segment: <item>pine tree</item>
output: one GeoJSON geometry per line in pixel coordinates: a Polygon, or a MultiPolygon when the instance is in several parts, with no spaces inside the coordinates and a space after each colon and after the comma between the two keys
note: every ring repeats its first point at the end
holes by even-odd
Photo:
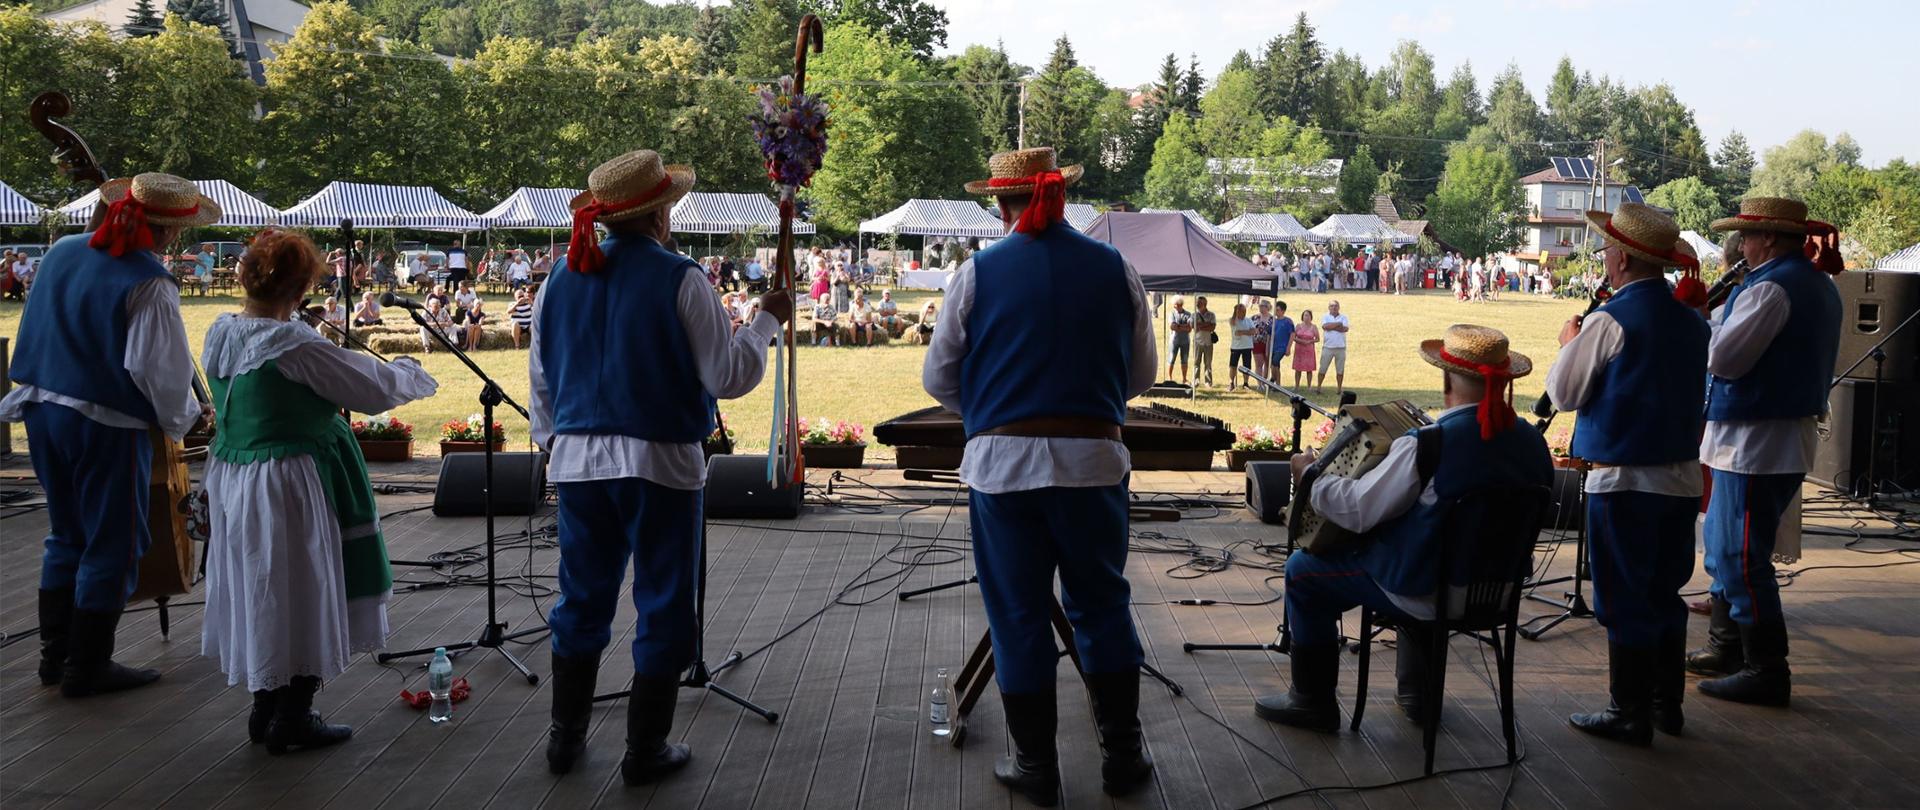
{"type": "Polygon", "coordinates": [[[151,0],[137,0],[133,10],[122,30],[130,37],[144,37],[156,35],[162,29],[163,21],[151,0]]]}
{"type": "Polygon", "coordinates": [[[1714,177],[1713,187],[1725,208],[1732,208],[1740,198],[1748,193],[1756,161],[1752,150],[1743,134],[1735,129],[1723,138],[1713,156],[1714,177]]]}
{"type": "Polygon", "coordinates": [[[1276,94],[1276,108],[1269,113],[1276,117],[1285,116],[1303,124],[1309,121],[1313,112],[1313,102],[1325,63],[1325,56],[1305,13],[1301,12],[1297,15],[1293,28],[1285,38],[1285,46],[1277,63],[1270,61],[1268,67],[1271,83],[1276,94]]]}
{"type": "Polygon", "coordinates": [[[177,15],[186,21],[209,26],[219,31],[227,42],[229,51],[237,57],[239,52],[232,28],[222,0],[168,0],[166,7],[167,13],[177,15]]]}
{"type": "Polygon", "coordinates": [[[1199,109],[1199,100],[1204,94],[1206,87],[1206,83],[1200,71],[1197,54],[1190,54],[1190,60],[1188,69],[1182,81],[1182,108],[1189,113],[1197,113],[1199,109]]]}
{"type": "Polygon", "coordinates": [[[1184,87],[1183,77],[1175,54],[1170,52],[1165,57],[1160,68],[1158,77],[1151,87],[1151,100],[1157,102],[1162,109],[1161,122],[1165,121],[1165,110],[1186,108],[1183,97],[1184,87]]]}
{"type": "Polygon", "coordinates": [[[1236,52],[1222,72],[1241,71],[1251,74],[1255,72],[1256,66],[1250,55],[1243,49],[1236,52]]]}

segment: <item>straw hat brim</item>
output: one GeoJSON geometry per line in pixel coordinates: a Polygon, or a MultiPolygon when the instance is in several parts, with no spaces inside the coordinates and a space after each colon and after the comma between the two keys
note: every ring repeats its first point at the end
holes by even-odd
{"type": "MultiPolygon", "coordinates": [[[[1602,211],[1586,211],[1585,216],[1597,234],[1608,244],[1617,246],[1634,256],[1661,266],[1671,266],[1675,264],[1675,255],[1662,256],[1635,247],[1619,240],[1605,229],[1611,218],[1611,213],[1602,211]]],[[[1677,255],[1682,253],[1687,246],[1683,239],[1676,239],[1673,246],[1673,253],[1677,255]]],[[[1691,253],[1689,248],[1686,253],[1691,253]]]]}
{"type": "MultiPolygon", "coordinates": [[[[967,193],[988,196],[1002,196],[1032,193],[1035,186],[1031,183],[1015,185],[992,186],[990,180],[980,180],[966,183],[963,187],[967,193]]],[[[1075,185],[1084,173],[1084,166],[1076,164],[1063,167],[1059,169],[1067,186],[1075,185]]]]}
{"type": "MultiPolygon", "coordinates": [[[[691,191],[697,180],[695,169],[686,165],[667,165],[663,169],[671,180],[671,187],[657,198],[634,208],[599,216],[597,222],[616,222],[634,218],[659,209],[673,205],[691,191]]],[[[576,212],[596,201],[589,189],[578,194],[569,203],[571,210],[576,212]]]]}
{"type": "Polygon", "coordinates": [[[1727,217],[1712,221],[1708,227],[1715,232],[1743,231],[1770,231],[1804,236],[1808,230],[1806,223],[1783,219],[1768,219],[1752,220],[1735,217],[1727,217]]]}
{"type": "MultiPolygon", "coordinates": [[[[194,214],[182,217],[174,216],[164,216],[148,211],[147,220],[151,225],[180,226],[196,227],[214,224],[223,216],[223,210],[217,202],[203,194],[196,194],[198,206],[194,214]]],[[[118,178],[107,181],[99,187],[99,199],[104,203],[110,203],[125,197],[133,182],[133,178],[118,178]]]]}
{"type": "MultiPolygon", "coordinates": [[[[1441,369],[1475,377],[1481,376],[1476,369],[1450,362],[1442,358],[1441,353],[1444,347],[1444,339],[1430,339],[1422,342],[1419,350],[1422,357],[1426,362],[1441,369]]],[[[1508,354],[1509,358],[1509,377],[1516,379],[1528,376],[1532,370],[1532,360],[1520,352],[1510,350],[1508,354]]]]}

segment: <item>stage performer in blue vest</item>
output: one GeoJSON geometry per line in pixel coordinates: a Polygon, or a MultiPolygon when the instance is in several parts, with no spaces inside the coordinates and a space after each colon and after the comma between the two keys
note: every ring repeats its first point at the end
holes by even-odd
{"type": "Polygon", "coordinates": [[[1694,571],[1694,530],[1702,487],[1696,443],[1704,422],[1694,403],[1704,400],[1709,327],[1698,312],[1707,292],[1697,279],[1698,265],[1673,218],[1649,206],[1628,202],[1613,213],[1587,212],[1592,229],[1606,241],[1602,260],[1614,295],[1596,313],[1570,319],[1560,333],[1561,351],[1547,378],[1547,394],[1557,408],[1578,412],[1570,453],[1593,464],[1585,479],[1586,513],[1594,612],[1608,633],[1611,705],[1602,711],[1570,716],[1573,727],[1609,739],[1649,746],[1655,729],[1674,736],[1681,732],[1688,610],[1679,593],[1694,571]],[[1682,293],[1670,288],[1663,274],[1668,266],[1683,267],[1682,293]]]}
{"type": "MultiPolygon", "coordinates": [[[[1510,350],[1507,336],[1495,328],[1456,324],[1440,339],[1423,341],[1419,350],[1425,361],[1443,370],[1442,387],[1445,406],[1435,422],[1396,439],[1382,462],[1359,479],[1323,476],[1294,497],[1307,497],[1316,512],[1337,525],[1368,537],[1370,541],[1352,553],[1326,557],[1299,550],[1287,559],[1285,569],[1285,618],[1291,641],[1292,688],[1286,694],[1258,697],[1255,714],[1271,722],[1320,731],[1337,731],[1342,719],[1335,698],[1341,644],[1340,615],[1359,605],[1401,619],[1433,619],[1445,503],[1487,486],[1550,485],[1553,467],[1543,438],[1530,424],[1516,418],[1507,393],[1511,382],[1532,372],[1531,359],[1510,350]],[[1419,459],[1423,434],[1427,436],[1428,459],[1419,459]]],[[[1432,663],[1421,653],[1429,646],[1412,630],[1403,630],[1397,650],[1398,703],[1411,720],[1423,719],[1422,675],[1432,663]]],[[[1291,459],[1295,484],[1318,453],[1307,450],[1291,459]]],[[[1525,571],[1515,571],[1515,587],[1525,571]]]]}
{"type": "Polygon", "coordinates": [[[791,298],[782,290],[761,297],[762,313],[738,332],[698,265],[673,249],[668,211],[696,182],[692,167],[665,164],[653,150],[638,150],[616,157],[591,171],[587,190],[571,201],[575,219],[568,253],[538,293],[530,345],[531,429],[535,441],[550,453],[548,474],[559,495],[560,597],[547,616],[553,634],[552,719],[547,755],[551,772],[564,775],[584,751],[600,656],[611,639],[611,625],[630,556],[633,562],[632,600],[638,614],[632,647],[634,667],[622,776],[630,786],[654,781],[686,765],[688,746],[668,743],[681,677],[696,653],[696,584],[706,467],[700,443],[713,431],[715,399],[744,396],[762,380],[769,344],[791,313],[791,298]],[[595,236],[596,221],[610,232],[603,242],[595,236]]]}
{"type": "Polygon", "coordinates": [[[177,440],[212,413],[192,395],[193,363],[180,313],[178,286],[157,254],[189,229],[216,222],[222,210],[187,180],[166,174],[147,173],[102,184],[101,199],[109,202],[108,214],[98,231],[61,238],[43,258],[15,342],[9,378],[18,386],[0,402],[0,421],[24,422],[35,473],[45,494],[50,525],[45,542],[38,602],[41,643],[40,679],[73,699],[152,684],[161,676],[156,670],[128,668],[111,660],[117,623],[137,582],[139,561],[151,542],[147,521],[154,428],[177,440]]]}
{"type": "Polygon", "coordinates": [[[1040,806],[1055,805],[1060,793],[1056,746],[1056,646],[1051,621],[1056,571],[1061,583],[1061,604],[1073,628],[1084,681],[1092,697],[1102,752],[1104,789],[1113,796],[1131,793],[1152,778],[1138,720],[1140,646],[1131,616],[1127,578],[1129,452],[1120,441],[1126,402],[1152,385],[1156,369],[1151,313],[1139,275],[1114,248],[1081,234],[1064,222],[1065,189],[1082,175],[1082,166],[1057,167],[1054,148],[1042,147],[997,154],[990,159],[991,179],[966,184],[968,193],[997,197],[1003,221],[1013,232],[963,265],[948,286],[946,310],[933,334],[923,369],[924,388],[941,404],[961,415],[968,438],[960,477],[971,488],[970,514],[977,569],[991,633],[996,672],[1015,755],[996,764],[995,777],[1040,806]],[[1071,297],[1077,306],[1043,314],[1036,306],[1071,297]]]}
{"type": "Polygon", "coordinates": [[[1831,225],[1808,219],[1806,204],[1786,198],[1748,197],[1737,215],[1712,222],[1713,230],[1741,232],[1741,250],[1751,270],[1729,296],[1714,322],[1708,358],[1709,383],[1700,459],[1712,472],[1712,491],[1704,529],[1705,566],[1712,579],[1709,645],[1689,655],[1686,666],[1695,673],[1719,677],[1699,683],[1702,694],[1741,703],[1787,706],[1791,694],[1787,632],[1771,556],[1782,516],[1799,490],[1816,451],[1816,418],[1824,412],[1838,349],[1842,305],[1831,275],[1843,270],[1831,225]]]}

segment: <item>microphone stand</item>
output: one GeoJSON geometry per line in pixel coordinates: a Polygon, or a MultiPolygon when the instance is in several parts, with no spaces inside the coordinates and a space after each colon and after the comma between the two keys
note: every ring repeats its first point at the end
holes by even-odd
{"type": "MultiPolygon", "coordinates": [[[[1310,413],[1318,413],[1332,420],[1337,420],[1338,414],[1314,405],[1301,394],[1291,390],[1257,374],[1247,367],[1243,366],[1237,370],[1264,387],[1267,392],[1276,392],[1285,396],[1292,405],[1291,417],[1293,421],[1291,443],[1296,454],[1302,450],[1302,424],[1310,413]]],[[[1349,398],[1352,392],[1342,394],[1341,405],[1352,404],[1353,400],[1349,398]]]]}
{"type": "Polygon", "coordinates": [[[484,497],[487,605],[487,621],[477,639],[398,652],[383,652],[376,657],[382,664],[398,659],[433,654],[441,646],[454,656],[474,648],[491,649],[504,658],[532,684],[538,684],[539,678],[504,645],[509,641],[548,630],[544,623],[511,633],[506,632],[508,625],[499,618],[496,592],[498,588],[495,541],[495,444],[492,434],[495,407],[503,402],[523,417],[530,419],[528,411],[508,396],[493,379],[464,352],[436,328],[429,325],[417,308],[403,307],[420,327],[463,363],[484,385],[479,397],[483,416],[485,471],[484,497]]]}
{"type": "MultiPolygon", "coordinates": [[[[1850,486],[1842,492],[1859,495],[1870,509],[1878,509],[1881,492],[1881,482],[1878,475],[1879,435],[1883,432],[1878,421],[1883,384],[1884,346],[1920,316],[1920,310],[1916,310],[1868,350],[1845,370],[1835,376],[1828,388],[1829,392],[1870,358],[1874,362],[1873,390],[1870,411],[1867,477],[1864,487],[1850,486]]],[[[1897,435],[1897,430],[1889,432],[1897,435]]]]}

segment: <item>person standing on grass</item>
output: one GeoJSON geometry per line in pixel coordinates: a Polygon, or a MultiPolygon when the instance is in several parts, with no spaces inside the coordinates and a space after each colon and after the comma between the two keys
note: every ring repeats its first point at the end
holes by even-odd
{"type": "Polygon", "coordinates": [[[1271,326],[1270,347],[1270,357],[1268,361],[1269,379],[1279,382],[1284,379],[1282,372],[1282,361],[1292,353],[1294,348],[1293,336],[1297,328],[1296,322],[1288,315],[1288,305],[1282,300],[1275,299],[1274,304],[1274,315],[1271,326]]]}
{"type": "Polygon", "coordinates": [[[702,492],[707,474],[700,443],[712,434],[717,399],[745,396],[762,380],[769,345],[792,309],[785,290],[763,297],[764,313],[736,332],[698,264],[674,251],[669,211],[695,184],[691,166],[667,166],[653,150],[636,150],[603,163],[590,173],[586,190],[571,201],[575,221],[569,251],[536,297],[529,356],[530,424],[533,441],[549,453],[549,475],[558,492],[559,598],[548,614],[553,650],[551,724],[546,752],[550,773],[568,774],[585,751],[601,654],[608,645],[629,558],[633,558],[632,600],[636,610],[622,777],[628,786],[653,782],[685,766],[691,754],[686,745],[668,743],[683,672],[693,660],[697,643],[695,579],[702,547],[702,492]],[[606,225],[608,237],[598,241],[595,223],[606,225]]]}
{"type": "Polygon", "coordinates": [[[1254,330],[1252,353],[1253,370],[1260,376],[1270,378],[1269,360],[1271,353],[1271,344],[1274,322],[1271,302],[1261,298],[1258,303],[1258,314],[1253,316],[1254,330]]]}
{"type": "Polygon", "coordinates": [[[1294,380],[1294,387],[1296,391],[1302,390],[1302,374],[1305,373],[1305,383],[1313,383],[1316,366],[1317,344],[1320,340],[1320,333],[1314,322],[1312,309],[1303,309],[1299,321],[1292,331],[1290,338],[1292,345],[1294,380]]]}
{"type": "Polygon", "coordinates": [[[1120,440],[1126,401],[1151,387],[1156,369],[1151,311],[1139,276],[1117,251],[1064,223],[1065,187],[1081,176],[1081,166],[1057,168],[1054,148],[1033,148],[998,154],[988,162],[993,178],[966,185],[970,193],[996,196],[1010,235],[961,263],[946,294],[949,308],[926,354],[922,385],[934,399],[961,416],[969,439],[960,476],[969,487],[974,551],[1013,756],[996,763],[994,777],[1034,803],[1051,807],[1061,796],[1057,727],[1054,581],[1057,573],[1075,640],[1082,679],[1091,695],[1106,794],[1119,797],[1144,787],[1152,775],[1138,716],[1142,651],[1133,622],[1125,566],[1128,553],[1128,452],[1120,440]],[[1079,304],[1034,318],[1032,302],[1071,286],[1079,304]]]}
{"type": "Polygon", "coordinates": [[[1229,328],[1231,332],[1229,347],[1229,391],[1236,390],[1237,384],[1251,385],[1241,370],[1251,364],[1256,327],[1253,321],[1247,317],[1245,304],[1235,303],[1229,321],[1229,328]]]}
{"type": "Polygon", "coordinates": [[[1188,361],[1193,340],[1194,315],[1185,309],[1185,299],[1181,296],[1174,296],[1171,301],[1172,311],[1169,317],[1168,357],[1166,367],[1166,377],[1171,380],[1176,358],[1179,364],[1180,372],[1179,381],[1183,384],[1188,383],[1188,361]]]}
{"type": "Polygon", "coordinates": [[[1209,309],[1208,301],[1205,296],[1196,296],[1193,320],[1195,333],[1194,344],[1194,382],[1197,387],[1204,377],[1206,386],[1211,387],[1215,384],[1212,369],[1214,345],[1219,341],[1217,329],[1217,314],[1209,309]]]}
{"type": "Polygon", "coordinates": [[[1320,330],[1324,335],[1319,374],[1316,384],[1316,392],[1323,389],[1325,376],[1330,370],[1336,373],[1337,394],[1344,392],[1344,378],[1349,320],[1342,312],[1339,300],[1329,300],[1328,310],[1320,322],[1320,330]]]}
{"type": "Polygon", "coordinates": [[[443,283],[457,286],[469,278],[468,256],[464,244],[463,238],[449,247],[446,251],[446,276],[443,283]]]}

